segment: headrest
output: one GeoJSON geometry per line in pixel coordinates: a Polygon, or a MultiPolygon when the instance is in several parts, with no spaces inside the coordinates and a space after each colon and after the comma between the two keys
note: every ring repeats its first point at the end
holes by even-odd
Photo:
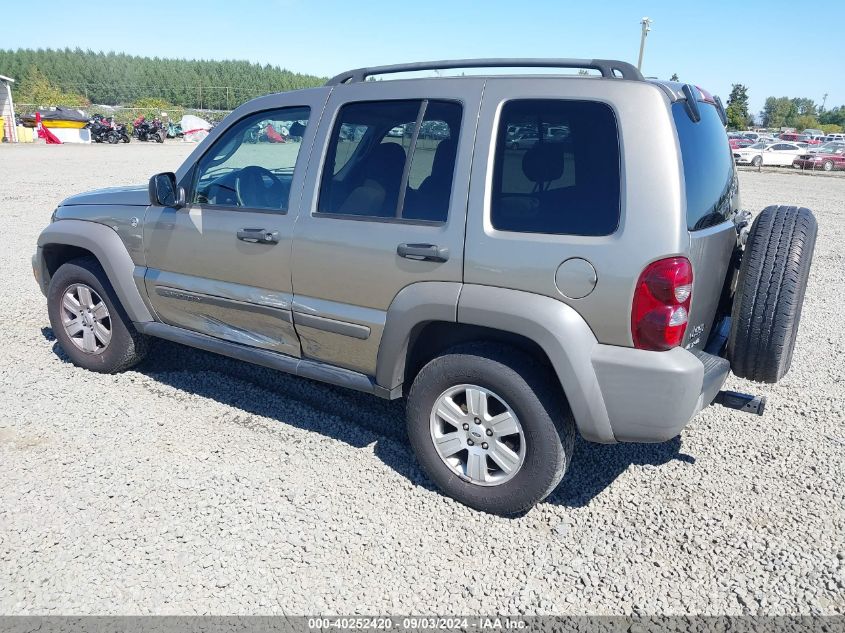
{"type": "Polygon", "coordinates": [[[400,144],[393,142],[383,142],[374,148],[366,160],[366,177],[375,179],[381,181],[382,178],[393,176],[398,172],[400,176],[403,169],[406,157],[404,148],[400,144]]]}
{"type": "Polygon", "coordinates": [[[528,149],[522,158],[522,169],[528,179],[536,183],[547,183],[558,179],[563,175],[565,163],[565,154],[563,144],[554,142],[541,142],[528,149]]]}

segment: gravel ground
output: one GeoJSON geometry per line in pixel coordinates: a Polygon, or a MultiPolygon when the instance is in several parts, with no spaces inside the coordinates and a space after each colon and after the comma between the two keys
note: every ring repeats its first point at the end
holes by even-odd
{"type": "Polygon", "coordinates": [[[7,318],[0,360],[0,614],[403,613],[788,614],[845,613],[844,401],[845,295],[845,178],[818,178],[785,171],[741,172],[744,205],[756,210],[771,202],[804,204],[816,210],[820,231],[792,372],[777,386],[757,386],[732,378],[729,387],[768,395],[770,406],[762,419],[713,407],[700,414],[681,437],[664,444],[603,446],[579,442],[571,471],[553,496],[521,519],[503,519],[474,512],[435,492],[415,465],[403,430],[403,406],[161,342],[145,364],[122,375],[104,376],[73,368],[56,345],[29,265],[37,235],[62,197],[92,187],[142,182],[153,172],[176,168],[191,146],[131,144],[127,146],[0,146],[1,294],[16,318],[7,318]]]}

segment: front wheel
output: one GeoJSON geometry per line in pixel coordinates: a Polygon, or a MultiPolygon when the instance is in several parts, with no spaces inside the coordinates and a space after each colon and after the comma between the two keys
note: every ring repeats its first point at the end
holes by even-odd
{"type": "Polygon", "coordinates": [[[832,161],[825,161],[823,165],[823,170],[827,172],[829,172],[833,170],[834,165],[832,161]]]}
{"type": "Polygon", "coordinates": [[[122,142],[124,143],[128,143],[130,142],[130,138],[127,134],[123,134],[121,138],[122,142]]]}
{"type": "Polygon", "coordinates": [[[143,359],[148,349],[148,338],[137,332],[118,300],[113,288],[99,262],[91,256],[70,261],[60,266],[51,279],[47,297],[49,318],[54,335],[71,362],[80,367],[102,373],[114,373],[125,370],[143,359]]]}
{"type": "Polygon", "coordinates": [[[526,511],[545,498],[557,486],[570,463],[574,447],[575,427],[560,386],[551,370],[516,349],[499,345],[475,343],[453,348],[425,365],[414,380],[407,400],[407,419],[409,439],[420,465],[441,490],[463,504],[489,513],[511,515],[526,511]]]}

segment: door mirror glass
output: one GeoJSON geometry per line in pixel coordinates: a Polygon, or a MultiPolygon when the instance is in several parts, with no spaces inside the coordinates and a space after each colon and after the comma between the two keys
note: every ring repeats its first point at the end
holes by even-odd
{"type": "Polygon", "coordinates": [[[150,201],[151,205],[177,208],[185,207],[185,190],[177,185],[175,174],[172,172],[164,172],[153,176],[149,182],[149,189],[150,201]]]}

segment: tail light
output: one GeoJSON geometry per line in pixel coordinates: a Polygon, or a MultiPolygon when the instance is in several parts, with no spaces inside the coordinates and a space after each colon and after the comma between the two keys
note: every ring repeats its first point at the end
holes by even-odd
{"type": "Polygon", "coordinates": [[[668,350],[681,344],[686,330],[691,300],[693,277],[692,268],[689,260],[683,257],[672,257],[654,262],[647,266],[638,279],[633,298],[631,327],[634,346],[639,349],[658,351],[668,350]]]}

